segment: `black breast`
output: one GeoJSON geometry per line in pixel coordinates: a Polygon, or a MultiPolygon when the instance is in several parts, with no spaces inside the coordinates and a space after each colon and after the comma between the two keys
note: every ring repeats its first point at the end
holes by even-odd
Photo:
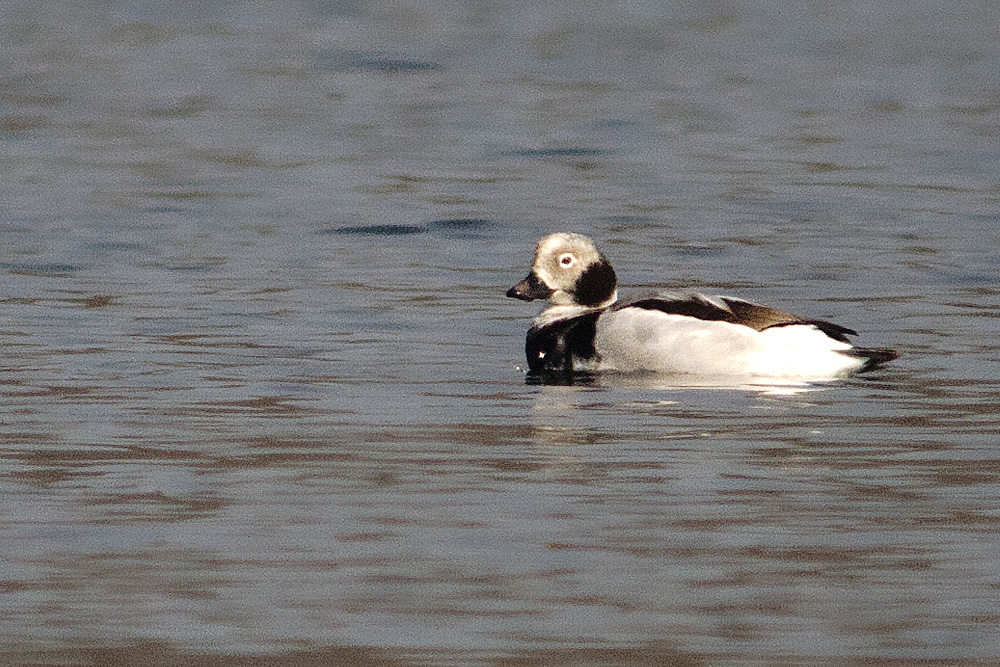
{"type": "Polygon", "coordinates": [[[596,357],[594,342],[597,319],[603,310],[564,320],[560,320],[540,327],[532,326],[527,335],[525,351],[530,371],[537,374],[554,373],[569,375],[573,373],[573,359],[590,360],[596,357]]]}

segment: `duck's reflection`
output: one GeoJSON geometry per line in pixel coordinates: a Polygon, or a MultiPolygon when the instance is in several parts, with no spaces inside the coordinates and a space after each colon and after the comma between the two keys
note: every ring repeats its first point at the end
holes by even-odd
{"type": "Polygon", "coordinates": [[[696,389],[709,389],[752,392],[769,396],[796,395],[827,389],[829,381],[814,381],[810,382],[771,378],[766,376],[673,374],[652,372],[618,372],[612,371],[596,372],[552,373],[543,371],[535,372],[528,371],[525,375],[526,384],[538,386],[608,389],[619,388],[630,388],[666,391],[696,389]]]}

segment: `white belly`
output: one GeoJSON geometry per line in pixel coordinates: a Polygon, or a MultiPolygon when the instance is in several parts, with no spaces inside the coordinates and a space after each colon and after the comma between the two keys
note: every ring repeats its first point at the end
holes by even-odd
{"type": "Polygon", "coordinates": [[[720,376],[748,376],[795,379],[818,379],[840,377],[862,366],[861,360],[839,353],[852,348],[849,344],[834,340],[812,325],[795,325],[776,327],[760,332],[745,326],[715,321],[705,321],[690,317],[637,308],[627,308],[602,315],[597,324],[595,344],[602,369],[625,371],[651,371],[720,376]]]}

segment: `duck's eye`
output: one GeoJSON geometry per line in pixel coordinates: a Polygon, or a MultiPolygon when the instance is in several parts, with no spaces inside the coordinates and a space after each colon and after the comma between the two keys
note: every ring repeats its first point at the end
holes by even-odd
{"type": "Polygon", "coordinates": [[[572,266],[575,262],[575,258],[571,253],[567,253],[560,256],[558,261],[560,265],[564,268],[568,268],[572,266]]]}

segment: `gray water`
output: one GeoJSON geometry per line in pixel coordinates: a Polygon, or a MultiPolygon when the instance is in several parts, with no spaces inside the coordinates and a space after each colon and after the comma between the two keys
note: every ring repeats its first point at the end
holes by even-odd
{"type": "Polygon", "coordinates": [[[246,664],[453,664],[457,665],[994,664],[1000,660],[1000,353],[1000,8],[989,2],[642,3],[302,2],[0,3],[0,653],[5,664],[246,664]],[[609,377],[563,387],[525,383],[522,338],[537,307],[504,298],[504,290],[525,275],[537,237],[560,229],[594,235],[626,285],[734,294],[861,330],[861,344],[896,347],[903,358],[880,373],[820,386],[792,388],[701,386],[687,378],[609,377]]]}

